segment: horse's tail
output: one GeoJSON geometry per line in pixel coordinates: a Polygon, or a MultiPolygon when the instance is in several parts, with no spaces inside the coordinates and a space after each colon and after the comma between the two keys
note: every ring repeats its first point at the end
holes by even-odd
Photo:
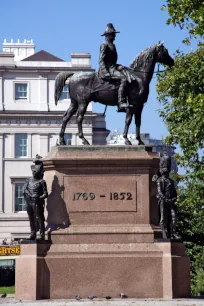
{"type": "Polygon", "coordinates": [[[56,106],[60,97],[64,86],[66,81],[69,77],[73,75],[73,73],[65,72],[60,72],[57,76],[55,80],[55,104],[56,106]]]}

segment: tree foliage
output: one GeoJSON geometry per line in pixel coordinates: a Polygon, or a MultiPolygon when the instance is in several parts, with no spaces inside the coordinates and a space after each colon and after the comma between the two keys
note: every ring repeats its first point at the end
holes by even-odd
{"type": "Polygon", "coordinates": [[[167,24],[173,24],[174,26],[178,25],[181,29],[187,29],[190,36],[184,40],[185,43],[189,43],[190,39],[194,37],[195,38],[203,39],[204,29],[204,1],[202,0],[167,0],[165,6],[164,4],[162,8],[163,10],[167,9],[170,16],[167,21],[167,24]]]}
{"type": "Polygon", "coordinates": [[[175,65],[171,70],[167,69],[158,76],[157,92],[159,101],[163,107],[160,114],[167,126],[169,131],[169,135],[166,139],[167,145],[179,145],[179,153],[175,154],[178,165],[184,169],[181,174],[174,175],[179,183],[177,207],[178,205],[178,223],[181,234],[187,248],[187,252],[191,259],[192,291],[193,295],[204,295],[204,48],[201,43],[204,33],[204,2],[199,0],[167,0],[165,6],[170,16],[166,23],[170,24],[179,25],[181,29],[186,28],[190,35],[188,39],[183,42],[186,43],[193,37],[198,39],[198,49],[194,52],[185,54],[180,51],[176,51],[175,58],[175,65]]]}

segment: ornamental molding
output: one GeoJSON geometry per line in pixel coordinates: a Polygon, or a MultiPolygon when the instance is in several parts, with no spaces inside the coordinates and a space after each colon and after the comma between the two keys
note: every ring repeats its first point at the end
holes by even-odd
{"type": "MultiPolygon", "coordinates": [[[[51,112],[44,114],[31,114],[27,113],[23,114],[24,113],[18,114],[10,114],[5,112],[1,112],[0,115],[0,120],[5,120],[9,122],[7,123],[8,125],[11,120],[28,120],[26,121],[33,120],[44,120],[48,121],[53,120],[59,120],[61,124],[63,116],[64,112],[55,114],[56,113],[49,113],[51,112]]],[[[84,119],[85,117],[85,121],[92,121],[92,118],[95,117],[95,114],[90,112],[86,114],[85,113],[84,119]]],[[[72,116],[73,120],[76,120],[76,115],[72,116]]]]}

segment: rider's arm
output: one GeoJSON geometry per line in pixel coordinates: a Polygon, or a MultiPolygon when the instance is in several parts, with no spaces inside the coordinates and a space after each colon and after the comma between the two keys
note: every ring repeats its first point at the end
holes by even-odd
{"type": "Polygon", "coordinates": [[[100,48],[100,55],[99,62],[100,68],[108,75],[106,76],[110,75],[110,74],[106,66],[105,62],[105,58],[107,50],[107,48],[108,48],[106,44],[102,44],[100,48]]]}
{"type": "Polygon", "coordinates": [[[43,180],[42,183],[43,193],[40,197],[40,199],[44,199],[48,197],[48,194],[46,182],[43,180]]]}

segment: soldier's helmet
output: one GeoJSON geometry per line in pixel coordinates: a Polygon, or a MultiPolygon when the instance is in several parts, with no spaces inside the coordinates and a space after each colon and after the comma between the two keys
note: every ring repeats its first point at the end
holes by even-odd
{"type": "Polygon", "coordinates": [[[169,172],[171,171],[171,157],[167,155],[169,154],[166,152],[162,153],[160,155],[160,163],[159,165],[160,169],[160,173],[169,172]]]}
{"type": "Polygon", "coordinates": [[[121,33],[118,31],[116,31],[112,23],[108,23],[106,27],[105,32],[100,36],[106,36],[110,34],[117,33],[121,33]]]}
{"type": "Polygon", "coordinates": [[[44,173],[44,169],[42,160],[39,159],[42,158],[38,155],[36,155],[36,159],[32,162],[35,164],[31,165],[31,171],[39,174],[37,175],[42,178],[44,173]]]}

